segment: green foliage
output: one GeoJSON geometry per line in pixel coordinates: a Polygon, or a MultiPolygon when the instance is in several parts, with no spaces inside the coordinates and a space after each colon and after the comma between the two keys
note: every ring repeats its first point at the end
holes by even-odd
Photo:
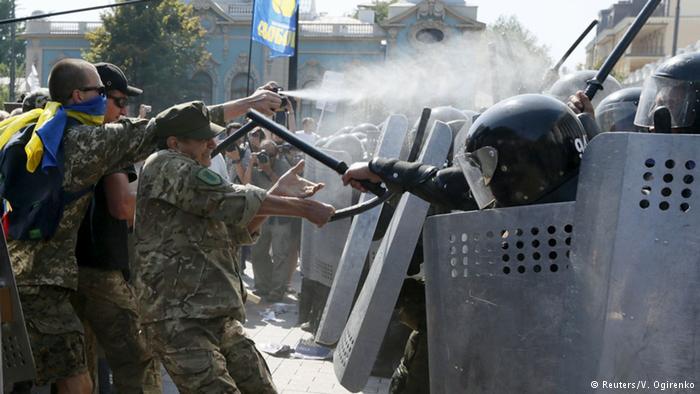
{"type": "MultiPolygon", "coordinates": [[[[9,73],[11,61],[10,47],[12,47],[11,32],[14,27],[16,33],[24,30],[24,24],[14,24],[8,24],[0,25],[0,77],[9,77],[9,73]]],[[[24,77],[24,68],[26,42],[22,39],[15,39],[14,45],[15,63],[16,77],[24,77]]],[[[0,0],[0,19],[6,19],[14,17],[13,8],[14,0],[0,0]]],[[[9,91],[8,87],[3,87],[0,91],[0,100],[7,101],[9,98],[9,91]]]]}
{"type": "Polygon", "coordinates": [[[119,7],[112,12],[102,15],[103,26],[87,35],[92,47],[84,55],[85,59],[92,62],[110,62],[123,69],[131,85],[141,88],[145,91],[139,98],[142,102],[153,106],[154,112],[177,103],[192,98],[196,89],[191,80],[192,73],[208,60],[210,55],[206,50],[204,38],[205,32],[191,5],[186,5],[178,0],[164,0],[146,5],[119,7]]]}
{"type": "Polygon", "coordinates": [[[508,40],[520,43],[533,55],[540,58],[550,64],[552,63],[549,51],[549,47],[539,43],[535,35],[522,25],[515,15],[506,16],[501,14],[493,24],[487,26],[489,32],[499,34],[508,40]]]}
{"type": "MultiPolygon", "coordinates": [[[[614,67],[610,74],[613,77],[619,82],[622,83],[629,75],[629,73],[622,71],[619,68],[621,67],[614,67]]],[[[599,70],[602,66],[603,62],[604,64],[605,59],[601,59],[594,65],[593,70],[599,70]]],[[[581,69],[585,69],[583,66],[581,69]]]]}
{"type": "MultiPolygon", "coordinates": [[[[380,24],[387,19],[388,15],[389,5],[393,4],[398,2],[398,0],[374,0],[373,5],[368,8],[374,9],[375,15],[375,22],[380,24]]],[[[356,10],[353,16],[354,18],[358,18],[358,11],[356,10]]]]}

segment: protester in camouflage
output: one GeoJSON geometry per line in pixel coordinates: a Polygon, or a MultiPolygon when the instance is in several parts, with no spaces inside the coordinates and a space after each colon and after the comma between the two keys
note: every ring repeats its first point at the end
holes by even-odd
{"type": "MultiPolygon", "coordinates": [[[[8,247],[19,291],[36,366],[38,384],[56,383],[58,393],[91,393],[91,381],[86,371],[83,328],[69,300],[78,286],[78,269],[74,253],[78,230],[90,199],[90,192],[66,206],[56,233],[49,241],[28,241],[8,240],[8,247]]],[[[145,120],[124,118],[114,123],[94,126],[80,123],[69,123],[62,136],[64,156],[64,189],[68,192],[79,192],[94,185],[103,175],[145,158],[155,147],[154,125],[145,120]]],[[[49,76],[49,89],[53,100],[65,105],[96,100],[104,91],[97,70],[90,63],[76,59],[63,59],[54,65],[49,76]]],[[[251,107],[270,114],[281,104],[280,97],[272,92],[259,90],[249,97],[228,102],[212,108],[213,117],[222,121],[241,115],[251,107]]]]}
{"type": "Polygon", "coordinates": [[[174,107],[159,114],[154,122],[161,150],[148,158],[142,171],[138,194],[135,229],[136,245],[135,271],[137,292],[142,310],[142,322],[155,351],[182,393],[276,393],[275,387],[265,361],[255,347],[253,341],[246,337],[241,323],[245,317],[242,298],[244,291],[238,270],[237,253],[231,245],[252,244],[266,215],[300,216],[322,226],[334,211],[332,207],[315,201],[298,198],[313,195],[321,187],[297,176],[304,163],[287,172],[269,192],[253,186],[244,186],[227,183],[217,174],[207,168],[215,143],[213,137],[224,129],[209,122],[214,119],[200,101],[174,107]]]}

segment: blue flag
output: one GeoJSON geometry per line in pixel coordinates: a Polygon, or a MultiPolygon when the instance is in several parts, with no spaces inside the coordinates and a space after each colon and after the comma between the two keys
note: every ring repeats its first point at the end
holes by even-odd
{"type": "Polygon", "coordinates": [[[271,49],[271,53],[270,57],[293,56],[295,51],[295,43],[297,11],[298,3],[296,0],[256,0],[253,12],[252,39],[267,46],[271,49]]]}

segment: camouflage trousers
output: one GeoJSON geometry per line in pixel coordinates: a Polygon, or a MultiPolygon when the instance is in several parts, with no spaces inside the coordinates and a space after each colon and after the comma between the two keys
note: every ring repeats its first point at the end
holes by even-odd
{"type": "Polygon", "coordinates": [[[113,375],[114,385],[118,393],[142,393],[149,394],[162,393],[159,362],[148,348],[145,336],[141,329],[137,309],[137,302],[133,289],[126,281],[121,271],[115,270],[103,270],[80,266],[78,292],[73,300],[74,305],[86,328],[93,335],[86,335],[88,367],[92,370],[93,380],[96,375],[96,347],[94,342],[95,338],[103,350],[113,375]]]}
{"type": "Polygon", "coordinates": [[[175,319],[146,324],[144,327],[151,344],[181,394],[198,393],[229,393],[268,394],[277,393],[268,366],[252,340],[245,336],[243,327],[239,321],[231,317],[207,319],[175,319]]]}
{"type": "Polygon", "coordinates": [[[83,327],[70,301],[71,296],[76,292],[66,288],[55,286],[18,286],[19,293],[36,368],[37,375],[36,384],[41,386],[82,373],[87,371],[85,356],[85,344],[83,327]]]}

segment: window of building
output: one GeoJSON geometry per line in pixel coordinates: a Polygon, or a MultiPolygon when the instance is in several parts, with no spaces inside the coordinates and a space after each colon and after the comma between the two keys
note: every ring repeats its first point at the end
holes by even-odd
{"type": "Polygon", "coordinates": [[[426,29],[419,30],[416,34],[416,40],[420,42],[428,44],[440,42],[444,40],[445,36],[444,32],[442,30],[435,28],[424,28],[426,29]]]}
{"type": "Polygon", "coordinates": [[[251,80],[250,81],[249,85],[251,93],[256,87],[255,82],[253,78],[249,77],[247,73],[238,73],[233,77],[231,84],[231,99],[235,99],[242,98],[247,96],[247,79],[251,80]]]}
{"type": "Polygon", "coordinates": [[[208,73],[200,71],[195,73],[191,80],[193,89],[193,99],[197,100],[201,100],[208,104],[213,104],[213,81],[211,77],[208,73]]]}

